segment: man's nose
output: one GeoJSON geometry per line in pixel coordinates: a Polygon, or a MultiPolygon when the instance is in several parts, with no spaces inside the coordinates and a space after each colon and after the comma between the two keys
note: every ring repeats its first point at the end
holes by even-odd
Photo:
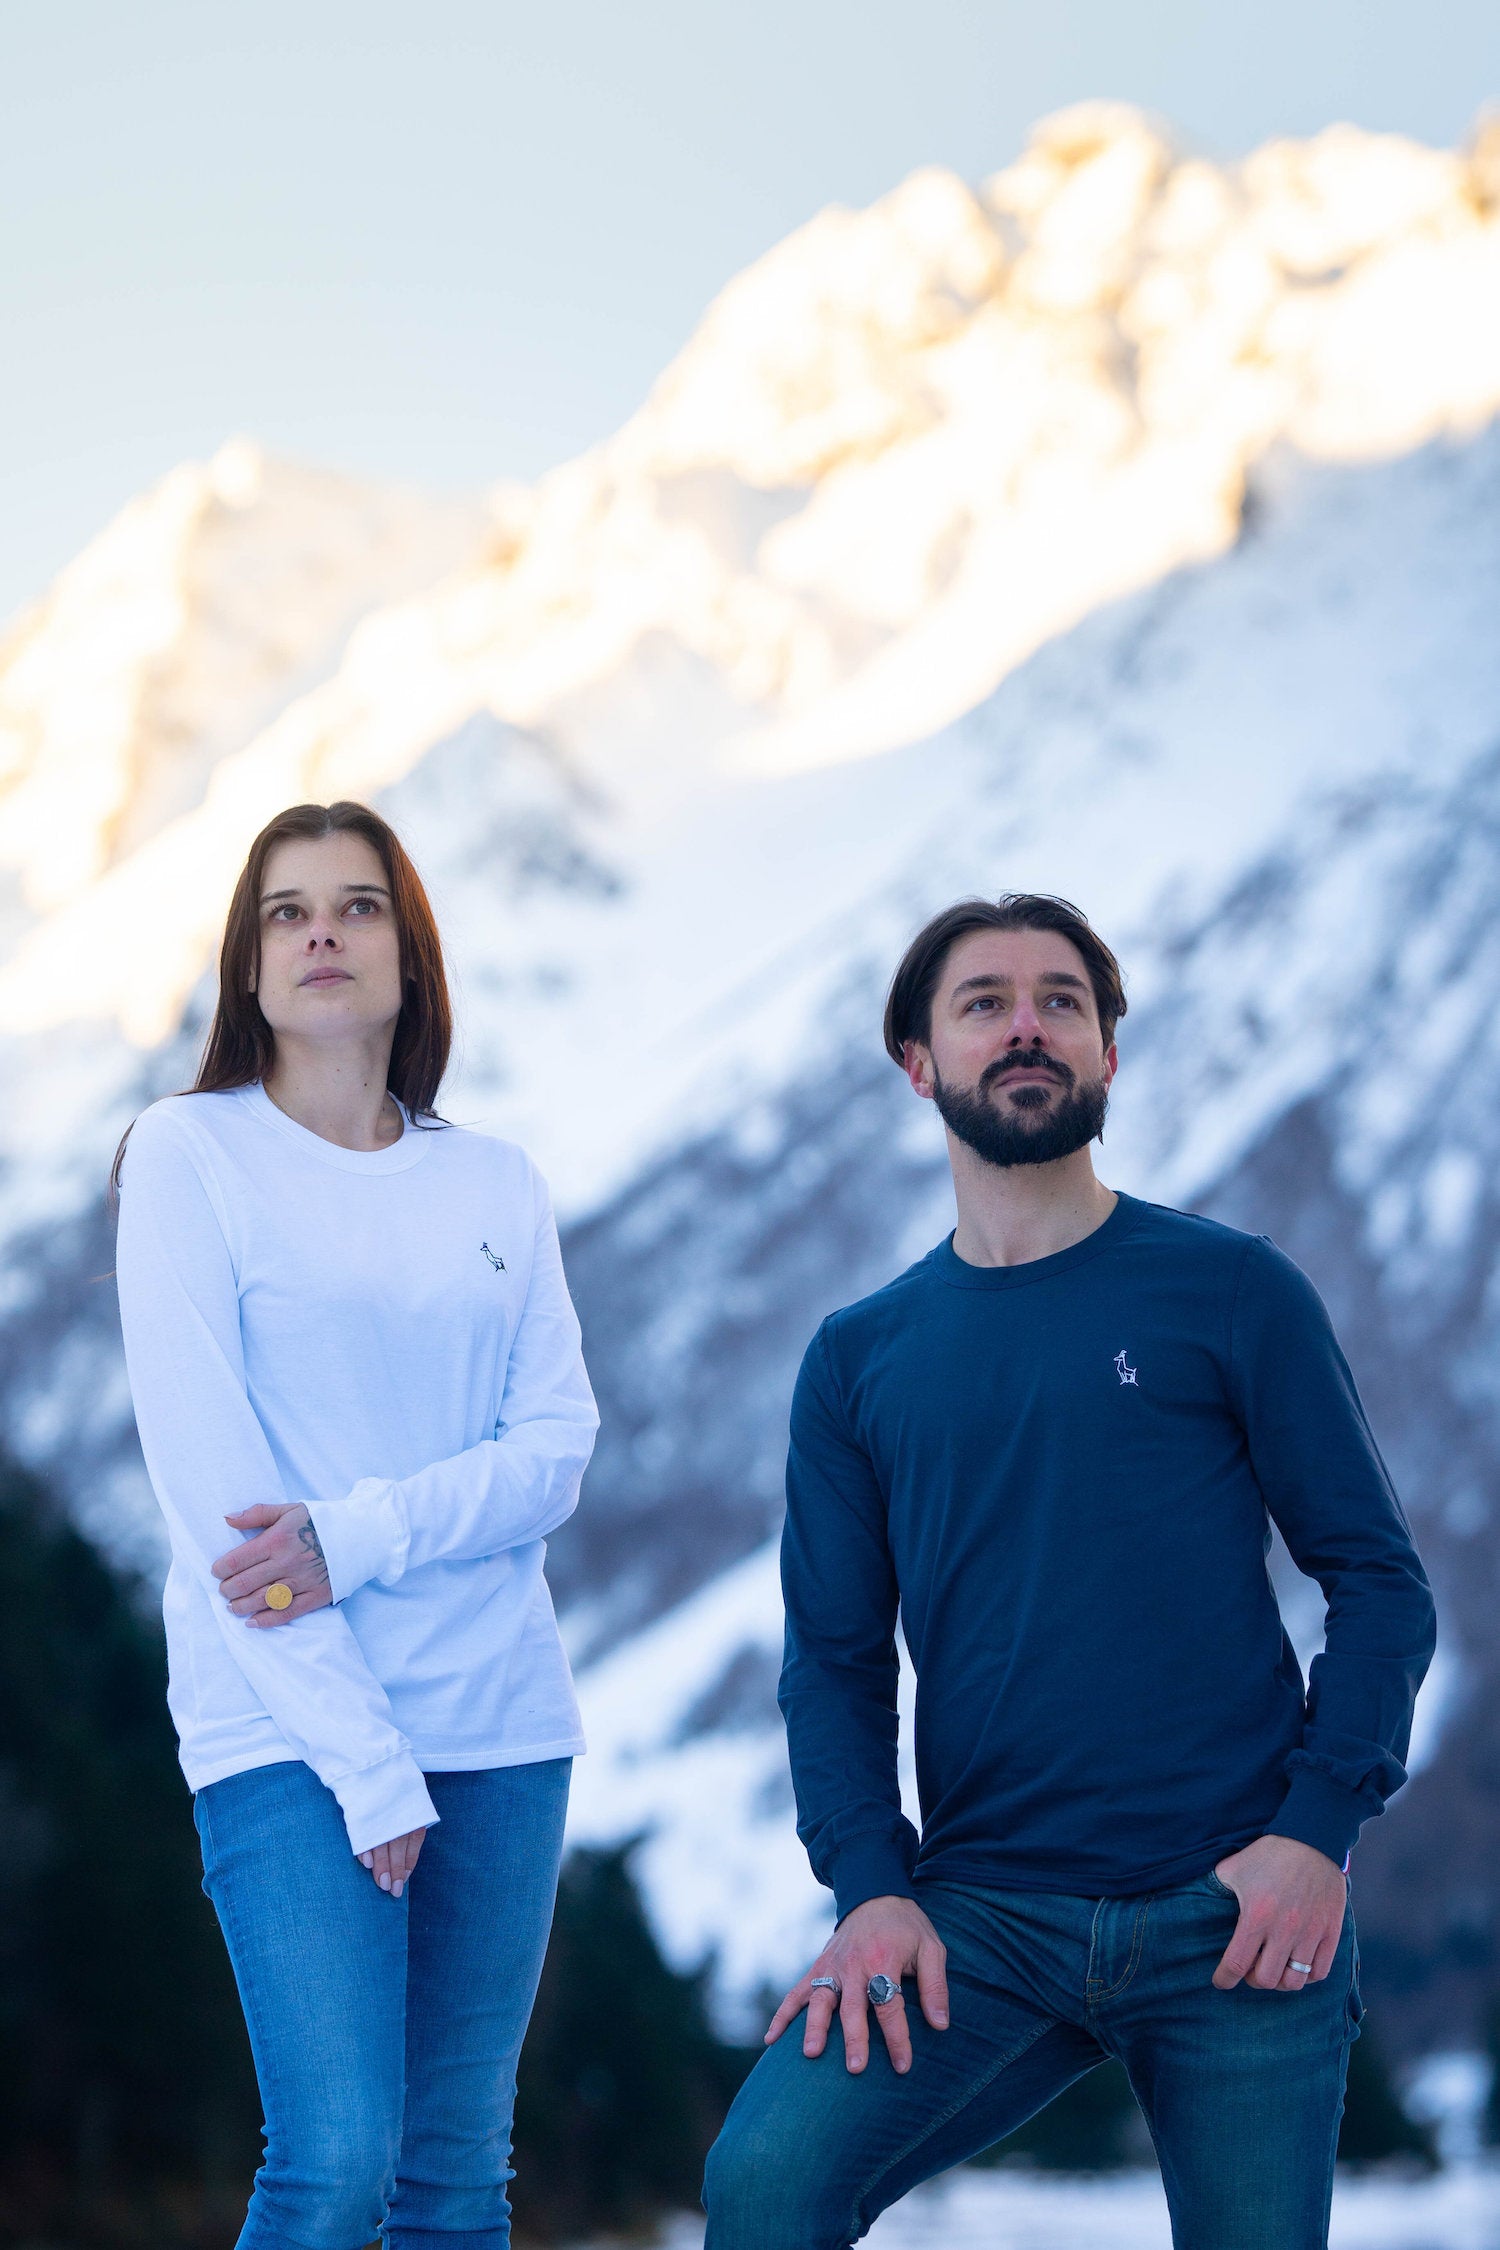
{"type": "Polygon", "coordinates": [[[1017,1001],[1007,1028],[1007,1043],[1013,1046],[1029,1044],[1044,1044],[1044,1028],[1039,1014],[1031,1002],[1023,999],[1017,1001]]]}

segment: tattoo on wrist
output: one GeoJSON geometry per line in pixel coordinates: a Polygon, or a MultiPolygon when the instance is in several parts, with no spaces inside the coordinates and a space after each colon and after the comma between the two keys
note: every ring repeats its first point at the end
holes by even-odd
{"type": "Polygon", "coordinates": [[[328,1584],[328,1572],[321,1544],[314,1525],[309,1521],[298,1527],[297,1537],[305,1553],[314,1566],[322,1583],[328,1584]]]}

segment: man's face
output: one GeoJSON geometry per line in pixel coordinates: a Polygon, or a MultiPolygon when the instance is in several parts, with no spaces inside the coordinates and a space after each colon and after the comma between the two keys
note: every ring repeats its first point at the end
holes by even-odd
{"type": "Polygon", "coordinates": [[[950,949],[935,992],[928,1043],[908,1043],[904,1062],[916,1092],[934,1101],[951,1132],[986,1162],[1004,1167],[1054,1162],[1087,1145],[1102,1129],[1108,1093],[1118,1063],[1114,1046],[1104,1047],[1095,999],[1084,961],[1069,939],[1051,931],[973,931],[950,949]]]}

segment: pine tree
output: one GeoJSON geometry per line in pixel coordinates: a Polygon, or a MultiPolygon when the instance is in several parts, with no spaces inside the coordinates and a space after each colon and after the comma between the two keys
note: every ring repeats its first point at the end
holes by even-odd
{"type": "Polygon", "coordinates": [[[1432,2133],[1409,2116],[1400,2102],[1377,2037],[1372,2037],[1367,2018],[1350,2051],[1344,2111],[1338,2147],[1339,2161],[1358,2164],[1403,2159],[1429,2169],[1437,2164],[1432,2133]]]}
{"type": "Polygon", "coordinates": [[[9,1848],[0,1860],[0,2202],[10,2229],[78,2246],[169,2245],[231,2237],[257,2153],[258,2101],[233,1983],[201,1881],[196,1837],[165,1702],[165,1661],[160,1626],[27,1476],[0,1465],[0,1797],[9,1848]]]}
{"type": "Polygon", "coordinates": [[[516,2127],[516,2210],[518,2231],[546,2241],[638,2224],[668,2208],[692,2208],[698,2202],[704,2159],[754,2053],[725,2045],[713,2032],[706,2001],[707,1969],[688,1975],[670,1969],[657,1945],[631,1872],[632,1845],[573,1853],[563,1871],[553,1932],[535,2015],[522,2057],[516,2127]]]}
{"type": "Polygon", "coordinates": [[[1485,2051],[1491,2067],[1491,2078],[1482,2121],[1483,2138],[1489,2147],[1500,2145],[1500,1998],[1490,1998],[1485,2015],[1485,2051]]]}

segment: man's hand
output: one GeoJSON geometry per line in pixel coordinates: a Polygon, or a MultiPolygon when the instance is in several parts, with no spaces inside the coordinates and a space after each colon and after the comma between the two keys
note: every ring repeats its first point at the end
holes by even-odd
{"type": "MultiPolygon", "coordinates": [[[[802,2049],[810,2059],[823,2054],[836,2005],[841,2018],[847,2070],[856,2074],[866,2067],[869,2049],[867,1982],[878,1973],[897,1981],[915,1974],[924,2018],[936,2030],[946,2029],[949,2018],[945,1970],[946,1950],[931,1922],[913,1900],[895,1895],[866,1901],[848,1915],[812,1967],[787,1993],[765,2035],[765,2044],[774,2043],[802,2008],[808,2009],[802,2049]],[[812,1990],[812,1979],[829,1975],[840,1980],[840,1995],[826,1987],[812,1990]]],[[[905,2074],[913,2060],[904,2001],[899,1994],[875,2011],[895,2070],[905,2074]]]]}
{"type": "Polygon", "coordinates": [[[358,1855],[362,1864],[371,1872],[378,1886],[398,1899],[415,1865],[425,1837],[426,1828],[419,1828],[358,1855]]]}
{"type": "Polygon", "coordinates": [[[304,1504],[256,1505],[224,1518],[236,1530],[259,1533],[218,1558],[211,1566],[223,1596],[235,1612],[257,1628],[284,1624],[332,1601],[328,1572],[318,1535],[304,1504]],[[292,1590],[293,1602],[283,1609],[272,1608],[265,1600],[265,1588],[279,1581],[292,1590]]]}
{"type": "Polygon", "coordinates": [[[1340,1939],[1348,1893],[1343,1873],[1323,1853],[1290,1838],[1263,1836],[1219,1863],[1214,1872],[1238,1899],[1240,1911],[1235,1933],[1212,1977],[1215,1987],[1227,1991],[1243,1980],[1263,1991],[1297,1992],[1327,1977],[1340,1939]],[[1290,1966],[1294,1961],[1308,1965],[1305,1973],[1290,1966]]]}

